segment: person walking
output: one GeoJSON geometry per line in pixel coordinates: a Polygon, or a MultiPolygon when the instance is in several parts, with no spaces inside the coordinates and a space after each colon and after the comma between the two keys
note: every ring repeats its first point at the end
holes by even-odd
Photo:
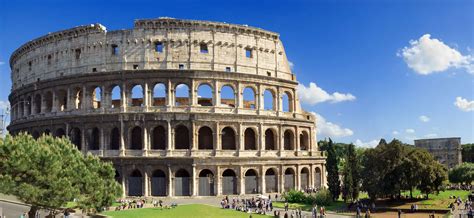
{"type": "Polygon", "coordinates": [[[289,208],[288,201],[286,201],[284,205],[284,208],[287,213],[288,210],[288,206],[289,208]]]}

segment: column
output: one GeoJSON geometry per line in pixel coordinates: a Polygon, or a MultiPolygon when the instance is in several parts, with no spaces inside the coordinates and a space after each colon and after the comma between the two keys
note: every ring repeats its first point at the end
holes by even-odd
{"type": "Polygon", "coordinates": [[[81,131],[82,132],[81,137],[81,142],[82,148],[81,150],[84,154],[87,150],[87,146],[88,146],[86,143],[86,139],[85,137],[87,133],[85,128],[82,128],[81,131]]]}
{"type": "Polygon", "coordinates": [[[120,119],[120,155],[124,155],[125,149],[125,128],[124,124],[123,119],[122,117],[118,118],[120,119]]]}
{"type": "Polygon", "coordinates": [[[256,95],[257,97],[255,98],[256,104],[256,109],[257,111],[264,110],[264,89],[263,91],[262,87],[260,83],[257,87],[256,91],[256,95]]]}
{"type": "Polygon", "coordinates": [[[198,87],[196,87],[194,79],[191,82],[189,89],[189,99],[190,97],[189,104],[191,106],[196,106],[198,102],[197,99],[197,91],[198,87]]]}
{"type": "Polygon", "coordinates": [[[68,110],[74,109],[74,107],[73,100],[71,96],[72,96],[71,92],[71,88],[69,86],[67,89],[67,94],[66,92],[67,97],[66,108],[68,110]]]}
{"type": "Polygon", "coordinates": [[[197,130],[196,125],[194,121],[192,121],[191,130],[190,128],[191,136],[191,143],[190,147],[191,151],[199,150],[198,149],[198,144],[197,139],[198,141],[197,133],[198,135],[196,128],[197,130]]]}
{"type": "Polygon", "coordinates": [[[279,136],[277,137],[278,145],[278,152],[279,156],[282,156],[282,152],[284,145],[283,147],[284,139],[283,141],[284,134],[283,129],[281,125],[280,124],[278,128],[279,132],[279,136]]]}
{"type": "Polygon", "coordinates": [[[148,131],[148,127],[146,125],[142,125],[144,126],[143,129],[143,151],[145,156],[149,156],[148,155],[147,151],[149,150],[149,144],[148,135],[149,137],[148,131]]]}
{"type": "Polygon", "coordinates": [[[299,150],[300,152],[300,147],[299,132],[299,126],[296,126],[295,130],[294,145],[295,145],[294,148],[295,153],[298,155],[299,150]]]}
{"type": "Polygon", "coordinates": [[[279,176],[278,174],[279,180],[279,188],[278,186],[279,193],[283,193],[284,191],[284,169],[282,165],[280,165],[279,176]]]}
{"type": "Polygon", "coordinates": [[[195,196],[199,195],[198,194],[197,191],[197,187],[198,187],[196,183],[197,183],[196,180],[196,164],[192,164],[192,181],[191,179],[192,185],[192,194],[190,195],[195,196]]]}
{"type": "Polygon", "coordinates": [[[212,94],[213,96],[213,102],[214,100],[213,105],[216,106],[220,106],[221,104],[220,97],[221,99],[221,91],[220,89],[218,80],[215,80],[214,83],[214,89],[212,94]]]}
{"type": "Polygon", "coordinates": [[[244,132],[243,127],[241,122],[239,122],[238,125],[238,149],[239,151],[243,151],[244,149],[244,132]]]}
{"type": "Polygon", "coordinates": [[[174,91],[175,87],[172,87],[171,79],[167,81],[166,90],[166,106],[169,107],[173,106],[175,101],[174,98],[174,91]]]}
{"type": "Polygon", "coordinates": [[[217,189],[216,194],[217,196],[222,195],[222,179],[221,170],[220,166],[217,166],[216,169],[216,173],[215,177],[216,181],[216,191],[217,189]]]}
{"type": "Polygon", "coordinates": [[[102,128],[99,129],[100,134],[99,149],[100,153],[99,151],[99,155],[102,155],[103,156],[105,152],[105,144],[104,129],[102,128]]]}
{"type": "Polygon", "coordinates": [[[216,122],[215,125],[215,130],[212,132],[214,132],[213,137],[214,135],[214,141],[213,139],[214,146],[213,144],[214,151],[215,153],[223,148],[220,147],[222,147],[220,139],[221,139],[220,135],[221,135],[219,122],[216,122]]]}
{"type": "Polygon", "coordinates": [[[167,151],[168,153],[172,151],[174,147],[173,148],[174,138],[174,130],[172,129],[170,121],[168,119],[167,124],[167,151]]]}
{"type": "Polygon", "coordinates": [[[143,187],[144,193],[143,191],[144,197],[148,197],[149,195],[149,174],[148,169],[145,168],[144,171],[144,175],[143,179],[144,178],[143,187]]]}
{"type": "Polygon", "coordinates": [[[262,151],[264,146],[264,139],[265,141],[264,133],[265,135],[263,128],[263,123],[259,123],[258,128],[258,144],[257,142],[258,149],[258,153],[260,157],[262,155],[262,151]]]}
{"type": "Polygon", "coordinates": [[[144,101],[145,111],[148,111],[150,104],[149,102],[150,92],[148,85],[148,82],[146,82],[145,81],[143,90],[144,94],[143,99],[144,101]]]}
{"type": "Polygon", "coordinates": [[[296,186],[295,190],[301,190],[300,185],[301,187],[301,178],[300,165],[297,165],[296,168],[295,172],[296,182],[296,186]]]}
{"type": "Polygon", "coordinates": [[[58,101],[57,97],[56,90],[52,90],[51,93],[52,91],[52,105],[51,112],[54,112],[52,113],[59,111],[58,108],[58,101]]]}
{"type": "Polygon", "coordinates": [[[89,104],[89,100],[91,99],[88,99],[87,90],[86,85],[83,85],[82,90],[82,102],[81,100],[82,109],[83,111],[87,111],[89,104]]]}
{"type": "Polygon", "coordinates": [[[243,173],[243,169],[242,166],[240,166],[239,171],[240,187],[240,193],[239,193],[240,195],[245,194],[245,178],[243,173]]]}
{"type": "Polygon", "coordinates": [[[238,82],[236,88],[235,92],[236,94],[236,104],[237,108],[242,109],[240,108],[244,108],[243,99],[243,91],[242,87],[243,88],[240,82],[238,82]]]}
{"type": "Polygon", "coordinates": [[[126,186],[125,171],[124,173],[125,169],[124,171],[122,166],[122,169],[120,173],[121,173],[121,182],[123,193],[122,192],[122,197],[126,197],[127,193],[126,186]]]}
{"type": "Polygon", "coordinates": [[[259,174],[261,175],[260,178],[261,176],[260,182],[261,180],[260,184],[261,182],[260,188],[261,186],[260,193],[265,194],[266,190],[265,191],[266,187],[265,180],[265,173],[263,164],[260,168],[261,173],[259,174]]]}
{"type": "Polygon", "coordinates": [[[126,112],[126,110],[128,103],[128,98],[127,93],[128,93],[126,89],[127,89],[127,87],[125,83],[122,84],[121,93],[121,107],[120,111],[122,112],[126,112]]]}
{"type": "Polygon", "coordinates": [[[167,165],[168,175],[168,181],[167,190],[168,188],[167,193],[168,191],[167,196],[169,196],[169,197],[173,196],[172,192],[173,184],[172,185],[173,180],[172,177],[173,177],[171,169],[170,164],[167,165]]]}
{"type": "Polygon", "coordinates": [[[314,178],[314,172],[315,170],[313,164],[310,164],[309,172],[309,176],[308,185],[309,187],[313,187],[313,188],[315,187],[314,178]]]}
{"type": "Polygon", "coordinates": [[[105,108],[109,108],[110,107],[109,104],[108,92],[107,91],[105,85],[103,85],[100,87],[101,91],[100,107],[102,112],[105,111],[105,108]]]}

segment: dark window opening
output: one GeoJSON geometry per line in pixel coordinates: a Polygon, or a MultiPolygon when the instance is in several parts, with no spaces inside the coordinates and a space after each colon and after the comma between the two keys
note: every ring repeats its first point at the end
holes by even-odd
{"type": "Polygon", "coordinates": [[[163,52],[163,43],[161,42],[156,42],[155,45],[155,51],[160,53],[163,52]]]}
{"type": "Polygon", "coordinates": [[[227,72],[231,72],[231,67],[226,67],[225,70],[227,72]]]}
{"type": "Polygon", "coordinates": [[[97,69],[96,68],[92,68],[92,72],[97,72],[97,69]]]}
{"type": "Polygon", "coordinates": [[[208,48],[207,44],[203,43],[201,43],[200,46],[200,52],[203,53],[208,53],[209,51],[208,52],[208,48]]]}
{"type": "Polygon", "coordinates": [[[118,55],[119,54],[119,50],[118,45],[113,44],[112,47],[112,55],[118,55]]]}
{"type": "Polygon", "coordinates": [[[76,59],[80,59],[81,57],[81,49],[75,49],[75,57],[76,59]]]}
{"type": "Polygon", "coordinates": [[[133,65],[133,69],[135,70],[138,69],[138,65],[133,65]]]}
{"type": "Polygon", "coordinates": [[[267,71],[267,76],[271,76],[271,72],[267,71]]]}
{"type": "Polygon", "coordinates": [[[28,63],[29,68],[28,68],[30,72],[32,68],[32,62],[31,61],[29,62],[28,63]]]}
{"type": "Polygon", "coordinates": [[[179,64],[179,69],[182,70],[184,69],[184,64],[179,64]]]}
{"type": "Polygon", "coordinates": [[[47,60],[47,64],[50,65],[51,63],[52,56],[50,55],[48,55],[47,60]]]}

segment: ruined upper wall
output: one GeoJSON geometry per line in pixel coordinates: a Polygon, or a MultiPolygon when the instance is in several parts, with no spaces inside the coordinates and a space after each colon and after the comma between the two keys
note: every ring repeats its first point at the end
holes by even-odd
{"type": "Polygon", "coordinates": [[[81,26],[66,30],[52,33],[26,43],[14,52],[10,59],[12,74],[13,90],[38,81],[76,75],[108,71],[115,71],[141,69],[166,69],[173,70],[181,69],[225,71],[274,77],[289,80],[296,80],[290,70],[283,46],[278,34],[260,29],[247,26],[205,21],[181,20],[169,18],[136,20],[134,28],[125,30],[107,31],[105,27],[99,24],[81,26]],[[156,51],[161,44],[162,50],[156,51]]]}

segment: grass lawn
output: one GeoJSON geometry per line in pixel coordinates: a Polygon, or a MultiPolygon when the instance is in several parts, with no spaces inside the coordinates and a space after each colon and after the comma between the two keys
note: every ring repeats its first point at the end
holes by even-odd
{"type": "MultiPolygon", "coordinates": [[[[422,199],[422,193],[418,190],[414,190],[416,191],[413,191],[413,196],[415,199],[418,195],[420,198],[420,200],[412,202],[418,204],[420,208],[425,208],[430,209],[441,208],[445,209],[448,208],[449,204],[455,200],[448,197],[452,196],[461,197],[464,201],[470,193],[469,191],[459,190],[451,190],[441,191],[438,195],[432,194],[429,195],[429,199],[424,199],[424,194],[422,199]]],[[[400,208],[409,208],[411,204],[412,203],[398,206],[400,208]]],[[[409,196],[409,192],[404,192],[401,194],[405,195],[409,196]]]]}
{"type": "MultiPolygon", "coordinates": [[[[330,206],[327,206],[325,207],[327,211],[337,211],[346,207],[346,204],[342,201],[335,201],[337,202],[333,202],[330,206]]],[[[295,209],[300,208],[303,210],[307,211],[311,211],[312,205],[308,204],[300,203],[289,203],[289,208],[291,209],[295,209]]],[[[284,202],[273,202],[273,206],[279,208],[284,208],[284,202]]]]}
{"type": "MultiPolygon", "coordinates": [[[[216,217],[249,218],[249,213],[240,212],[230,209],[223,209],[207,205],[193,204],[188,205],[179,205],[178,207],[170,209],[148,208],[138,209],[134,209],[119,211],[108,211],[101,214],[109,216],[116,218],[134,218],[163,217],[170,218],[168,217],[178,218],[182,217],[185,218],[194,217],[211,218],[216,217]]],[[[261,218],[266,218],[270,216],[252,214],[252,217],[261,218]]]]}

